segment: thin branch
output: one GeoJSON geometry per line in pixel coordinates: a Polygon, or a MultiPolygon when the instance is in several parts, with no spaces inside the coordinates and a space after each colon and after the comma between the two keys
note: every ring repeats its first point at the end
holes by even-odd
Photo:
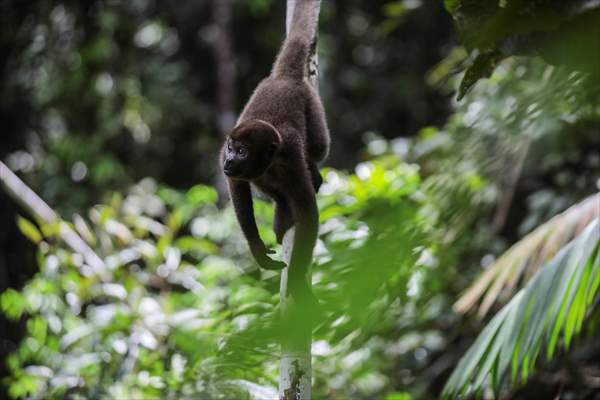
{"type": "Polygon", "coordinates": [[[17,203],[34,218],[48,225],[58,224],[59,228],[59,235],[64,241],[73,251],[82,255],[85,261],[92,269],[95,274],[102,275],[106,270],[105,265],[101,258],[85,243],[69,225],[62,221],[56,213],[31,189],[2,162],[0,160],[0,185],[14,200],[17,203]]]}

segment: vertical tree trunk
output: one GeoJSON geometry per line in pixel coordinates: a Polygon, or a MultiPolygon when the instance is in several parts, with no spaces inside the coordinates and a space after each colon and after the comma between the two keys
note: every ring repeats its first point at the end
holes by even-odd
{"type": "MultiPolygon", "coordinates": [[[[281,355],[279,389],[279,397],[283,400],[309,400],[311,396],[311,380],[312,376],[311,359],[311,341],[312,327],[310,323],[304,324],[294,324],[294,329],[299,328],[300,331],[290,337],[283,336],[281,344],[281,355]]],[[[288,267],[282,271],[280,289],[280,303],[282,315],[282,321],[289,321],[293,303],[287,295],[288,267]]],[[[309,77],[312,84],[317,86],[318,66],[316,50],[316,33],[309,60],[309,77]]],[[[294,240],[294,228],[286,233],[283,242],[283,258],[289,266],[294,240]]],[[[286,19],[286,31],[289,33],[296,0],[287,0],[286,19]]],[[[310,283],[310,271],[308,280],[310,283]]]]}
{"type": "Polygon", "coordinates": [[[212,0],[212,9],[216,34],[215,40],[213,44],[213,50],[215,55],[217,75],[217,124],[221,133],[224,137],[233,127],[236,119],[234,110],[236,70],[233,48],[232,30],[231,25],[233,7],[232,0],[212,0]]]}
{"type": "MultiPolygon", "coordinates": [[[[233,9],[233,0],[211,0],[211,7],[214,21],[215,39],[212,44],[216,65],[217,80],[216,97],[217,102],[216,109],[216,121],[219,131],[223,138],[229,133],[234,126],[236,121],[236,116],[234,111],[236,94],[236,67],[233,49],[232,19],[233,9]]],[[[218,173],[215,178],[214,185],[219,195],[219,203],[222,205],[227,197],[227,186],[224,177],[222,173],[218,173]]],[[[218,156],[215,165],[219,165],[218,156]]]]}
{"type": "MultiPolygon", "coordinates": [[[[279,399],[284,400],[309,400],[311,396],[311,380],[312,376],[311,359],[312,326],[310,324],[292,323],[294,332],[292,335],[282,335],[281,344],[281,353],[279,387],[279,399]]],[[[283,322],[293,322],[293,301],[287,296],[288,268],[282,270],[280,289],[280,304],[283,322]]],[[[289,266],[293,246],[294,238],[294,228],[286,233],[283,242],[283,258],[289,266]]],[[[287,327],[283,326],[282,332],[286,331],[287,327]]],[[[308,279],[310,283],[310,271],[308,279]]]]}

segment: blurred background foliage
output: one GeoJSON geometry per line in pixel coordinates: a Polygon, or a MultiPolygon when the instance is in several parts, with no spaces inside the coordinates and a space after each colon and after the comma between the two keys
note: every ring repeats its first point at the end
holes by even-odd
{"type": "MultiPolygon", "coordinates": [[[[154,1],[5,1],[0,6],[0,119],[0,158],[63,216],[106,263],[106,271],[95,273],[56,236],[56,228],[38,222],[0,190],[0,318],[1,396],[45,398],[272,398],[278,373],[278,275],[255,267],[230,207],[221,200],[217,156],[228,114],[238,112],[258,81],[267,74],[283,33],[285,3],[268,0],[236,1],[179,1],[176,5],[154,1]]],[[[333,139],[320,196],[321,226],[313,276],[314,289],[328,313],[313,337],[314,394],[324,398],[436,399],[462,356],[482,372],[472,380],[467,367],[446,394],[459,394],[466,388],[492,399],[494,383],[502,398],[592,398],[600,389],[597,295],[575,309],[582,319],[577,339],[519,381],[489,368],[494,358],[477,359],[477,349],[504,349],[501,335],[476,338],[493,316],[525,284],[528,298],[538,297],[539,271],[559,272],[551,257],[598,218],[597,198],[592,198],[591,212],[567,212],[560,217],[576,230],[550,243],[556,251],[546,254],[538,248],[511,257],[537,261],[518,269],[525,278],[506,286],[480,288],[489,298],[480,318],[465,313],[479,304],[479,296],[461,307],[452,307],[483,272],[500,270],[503,252],[543,229],[556,233],[546,221],[600,190],[600,100],[597,2],[428,0],[323,2],[319,36],[320,86],[333,139]]],[[[271,206],[261,201],[256,206],[262,238],[277,249],[270,226],[271,206]]],[[[598,267],[592,230],[591,267],[598,267]]],[[[526,317],[517,325],[524,329],[538,327],[526,317]]],[[[582,287],[595,276],[590,271],[582,287]]],[[[500,272],[494,279],[507,282],[500,272]]]]}
{"type": "MultiPolygon", "coordinates": [[[[8,1],[3,3],[2,26],[2,91],[0,100],[5,140],[1,152],[13,169],[25,173],[44,197],[66,215],[92,203],[103,190],[123,187],[149,175],[176,187],[187,187],[199,182],[213,183],[218,172],[215,161],[221,138],[218,127],[219,119],[216,50],[219,29],[213,17],[215,6],[209,1],[182,1],[177,6],[148,0],[70,2],[38,1],[27,3],[8,1]]],[[[422,77],[450,48],[452,27],[441,3],[433,2],[431,7],[420,7],[418,1],[402,13],[384,1],[361,5],[357,2],[324,3],[320,36],[323,76],[321,88],[330,115],[329,124],[337,137],[331,154],[330,165],[350,168],[359,160],[365,131],[372,130],[388,137],[414,135],[420,126],[443,123],[449,110],[447,98],[423,81],[422,77]],[[382,78],[376,82],[370,78],[376,75],[382,78]],[[409,13],[413,17],[401,24],[409,13]]],[[[257,83],[268,73],[283,34],[285,4],[268,0],[230,2],[232,17],[230,30],[232,59],[238,78],[229,88],[235,110],[239,110],[257,83]]]]}

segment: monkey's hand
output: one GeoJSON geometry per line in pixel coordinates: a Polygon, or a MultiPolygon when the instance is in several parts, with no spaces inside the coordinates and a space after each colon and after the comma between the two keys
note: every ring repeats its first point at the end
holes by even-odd
{"type": "Polygon", "coordinates": [[[287,265],[284,262],[280,261],[274,260],[265,254],[264,256],[257,260],[259,264],[263,269],[272,270],[280,270],[284,269],[287,265]]]}
{"type": "Polygon", "coordinates": [[[275,251],[267,249],[263,244],[260,249],[256,247],[253,251],[254,257],[260,266],[261,268],[269,270],[282,270],[287,266],[284,262],[280,261],[274,260],[267,255],[269,254],[273,254],[275,251]]]}

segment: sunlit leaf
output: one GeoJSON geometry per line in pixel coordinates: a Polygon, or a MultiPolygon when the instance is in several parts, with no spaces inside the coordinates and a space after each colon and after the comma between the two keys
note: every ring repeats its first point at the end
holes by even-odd
{"type": "Polygon", "coordinates": [[[24,297],[18,292],[11,288],[9,288],[0,295],[0,306],[4,314],[10,319],[14,320],[18,320],[21,316],[24,310],[26,305],[24,297]]]}
{"type": "Polygon", "coordinates": [[[42,240],[43,236],[35,225],[31,222],[23,217],[17,216],[17,225],[21,232],[29,239],[34,243],[38,243],[42,240]]]}

